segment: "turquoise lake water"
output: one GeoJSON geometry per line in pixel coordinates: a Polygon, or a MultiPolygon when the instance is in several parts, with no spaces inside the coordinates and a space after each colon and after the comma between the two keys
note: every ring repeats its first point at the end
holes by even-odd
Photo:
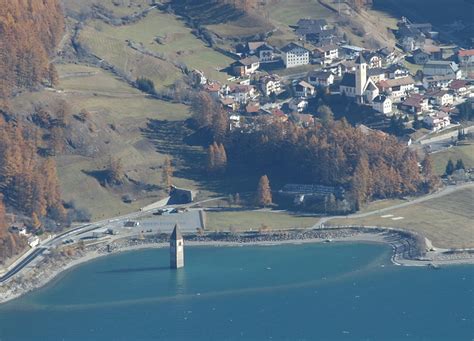
{"type": "Polygon", "coordinates": [[[276,246],[216,247],[187,247],[186,252],[186,268],[177,271],[168,269],[168,249],[147,250],[108,256],[80,266],[66,273],[47,287],[12,302],[0,306],[0,340],[297,340],[472,340],[474,336],[474,266],[445,267],[439,270],[395,266],[390,263],[391,250],[388,246],[373,244],[346,244],[332,243],[276,246]]]}

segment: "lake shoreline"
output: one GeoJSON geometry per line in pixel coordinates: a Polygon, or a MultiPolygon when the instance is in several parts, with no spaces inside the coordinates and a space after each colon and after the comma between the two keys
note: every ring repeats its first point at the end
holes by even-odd
{"type": "MultiPolygon", "coordinates": [[[[433,250],[421,256],[417,236],[405,231],[379,228],[371,228],[345,227],[302,231],[298,230],[260,233],[242,233],[238,234],[218,232],[201,235],[185,235],[185,245],[193,247],[197,246],[216,247],[273,246],[293,244],[343,242],[352,243],[381,243],[390,245],[392,249],[391,261],[394,265],[403,266],[430,266],[436,268],[440,266],[460,264],[474,264],[474,252],[464,251],[433,250]]],[[[45,256],[35,265],[25,269],[24,273],[0,286],[0,304],[5,303],[47,285],[67,271],[79,265],[107,255],[140,250],[162,248],[168,247],[167,235],[141,238],[110,237],[85,246],[83,250],[78,250],[73,254],[50,254],[45,256]]]]}

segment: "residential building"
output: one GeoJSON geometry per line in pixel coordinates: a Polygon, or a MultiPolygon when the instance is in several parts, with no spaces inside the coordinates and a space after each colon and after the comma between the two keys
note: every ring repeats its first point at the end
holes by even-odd
{"type": "Polygon", "coordinates": [[[404,101],[400,104],[400,109],[409,113],[414,114],[419,114],[423,112],[425,112],[429,110],[429,99],[424,96],[420,94],[412,94],[404,101]]]}
{"type": "Polygon", "coordinates": [[[362,54],[366,62],[369,69],[374,68],[381,68],[382,66],[382,60],[383,60],[382,56],[377,53],[378,52],[370,51],[363,51],[362,54]]]}
{"type": "Polygon", "coordinates": [[[305,98],[309,98],[314,96],[316,92],[316,90],[314,86],[305,81],[301,81],[297,83],[296,83],[294,88],[296,97],[300,97],[305,98]]]}
{"type": "Polygon", "coordinates": [[[420,48],[421,49],[414,50],[412,54],[414,63],[419,65],[423,65],[427,63],[428,61],[432,60],[431,54],[427,52],[420,48]]]}
{"type": "Polygon", "coordinates": [[[275,61],[275,50],[273,47],[266,43],[265,43],[261,45],[255,50],[255,54],[259,59],[260,63],[266,63],[275,61]]]}
{"type": "Polygon", "coordinates": [[[239,114],[233,113],[229,116],[230,130],[236,129],[241,127],[241,118],[239,114]]]}
{"type": "Polygon", "coordinates": [[[260,62],[257,56],[251,56],[242,59],[232,64],[232,68],[235,75],[240,77],[250,75],[254,73],[259,69],[260,65],[260,62]]]}
{"type": "Polygon", "coordinates": [[[32,236],[28,238],[28,245],[32,248],[33,248],[39,245],[40,241],[39,237],[37,236],[32,236]]]}
{"type": "Polygon", "coordinates": [[[441,50],[438,46],[432,45],[426,45],[422,48],[420,48],[412,52],[414,62],[419,65],[423,65],[433,60],[440,60],[442,56],[441,50]]]}
{"type": "Polygon", "coordinates": [[[284,64],[285,64],[286,68],[296,67],[298,66],[305,65],[309,64],[310,60],[310,51],[303,47],[294,43],[290,43],[282,48],[281,50],[283,54],[282,56],[284,64]]]}
{"type": "Polygon", "coordinates": [[[386,70],[382,68],[370,68],[367,70],[367,74],[370,79],[375,83],[377,83],[382,80],[386,79],[386,70]]]}
{"type": "Polygon", "coordinates": [[[204,90],[209,93],[212,98],[216,100],[219,100],[222,86],[218,83],[209,83],[204,86],[204,90]]]}
{"type": "Polygon", "coordinates": [[[230,96],[233,97],[235,102],[241,104],[246,104],[250,101],[255,100],[259,97],[259,94],[257,90],[254,86],[250,85],[234,85],[230,86],[231,89],[230,96]]]}
{"type": "Polygon", "coordinates": [[[327,87],[333,84],[334,82],[334,74],[330,72],[320,71],[310,71],[307,76],[307,80],[311,85],[316,86],[327,87]]]}
{"type": "Polygon", "coordinates": [[[425,37],[421,35],[416,35],[418,36],[406,36],[402,38],[401,37],[400,44],[401,48],[406,52],[410,52],[423,47],[425,42],[425,37]]]}
{"type": "Polygon", "coordinates": [[[406,96],[415,90],[415,82],[411,76],[407,76],[402,78],[382,80],[378,84],[379,90],[388,93],[393,102],[394,101],[406,96]]]}
{"type": "Polygon", "coordinates": [[[245,110],[245,112],[248,114],[252,114],[254,115],[259,113],[260,109],[260,104],[257,102],[250,102],[246,105],[245,110]]]}
{"type": "Polygon", "coordinates": [[[423,86],[425,89],[438,88],[446,88],[450,85],[453,80],[452,76],[450,75],[436,75],[434,76],[427,76],[423,77],[423,86]]]}
{"type": "Polygon", "coordinates": [[[327,23],[325,19],[320,19],[316,20],[312,19],[300,19],[297,24],[297,27],[295,31],[297,35],[306,41],[314,43],[327,42],[333,42],[337,35],[335,29],[330,28],[327,23]]]}
{"type": "Polygon", "coordinates": [[[427,115],[423,118],[423,122],[431,129],[434,131],[437,131],[450,125],[451,124],[449,114],[442,112],[438,112],[436,113],[432,113],[431,115],[427,115]]]}
{"type": "Polygon", "coordinates": [[[263,45],[266,44],[264,41],[252,41],[247,43],[245,47],[245,53],[250,56],[251,55],[256,55],[257,49],[263,45]]]}
{"type": "Polygon", "coordinates": [[[300,113],[306,110],[308,103],[305,99],[301,98],[294,98],[289,102],[289,106],[290,110],[300,113]]]}
{"type": "Polygon", "coordinates": [[[392,113],[392,103],[391,99],[387,96],[381,95],[379,95],[373,99],[372,104],[372,108],[377,111],[383,114],[387,115],[392,113]]]}
{"type": "Polygon", "coordinates": [[[435,75],[444,76],[449,76],[453,79],[460,79],[462,75],[461,71],[456,63],[451,61],[430,61],[423,66],[423,72],[424,76],[437,76],[435,75]]]}
{"type": "Polygon", "coordinates": [[[339,58],[339,48],[338,46],[334,44],[329,44],[331,45],[320,46],[322,47],[316,47],[313,51],[313,60],[323,65],[327,65],[332,63],[337,59],[339,58]]]}
{"type": "Polygon", "coordinates": [[[453,80],[449,85],[449,89],[457,96],[467,96],[472,92],[473,86],[470,81],[464,80],[453,80]]]}
{"type": "Polygon", "coordinates": [[[409,75],[409,71],[404,67],[400,65],[396,64],[393,64],[386,68],[386,78],[391,79],[401,78],[409,75]]]}
{"type": "Polygon", "coordinates": [[[432,102],[434,104],[441,107],[446,106],[452,105],[454,100],[453,95],[449,92],[445,90],[432,90],[434,91],[427,92],[426,95],[432,102]]]}
{"type": "Polygon", "coordinates": [[[474,49],[469,49],[471,50],[459,50],[457,55],[459,64],[463,67],[468,66],[472,66],[474,63],[474,49]]]}
{"type": "Polygon", "coordinates": [[[269,76],[265,76],[259,79],[259,87],[263,94],[268,97],[273,93],[276,94],[280,94],[282,91],[281,83],[281,79],[276,75],[273,75],[269,76]]]}

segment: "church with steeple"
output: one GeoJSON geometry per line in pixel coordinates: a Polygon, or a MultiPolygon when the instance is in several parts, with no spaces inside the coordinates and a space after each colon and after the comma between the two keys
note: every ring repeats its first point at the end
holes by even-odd
{"type": "Polygon", "coordinates": [[[176,269],[184,267],[184,240],[180,230],[178,224],[176,224],[170,238],[170,269],[176,269]]]}
{"type": "Polygon", "coordinates": [[[379,95],[379,89],[371,78],[367,76],[367,69],[368,65],[361,53],[355,61],[356,67],[355,73],[345,73],[341,81],[340,86],[340,92],[348,97],[354,98],[357,103],[362,104],[371,104],[374,98],[379,95]]]}

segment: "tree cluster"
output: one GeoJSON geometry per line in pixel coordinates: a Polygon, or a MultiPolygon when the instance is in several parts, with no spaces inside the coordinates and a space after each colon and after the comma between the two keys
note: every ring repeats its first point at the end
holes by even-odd
{"type": "Polygon", "coordinates": [[[62,36],[64,28],[64,19],[59,0],[0,0],[0,97],[8,97],[15,88],[31,88],[46,80],[53,85],[57,80],[57,72],[49,62],[49,58],[53,53],[62,36]]]}
{"type": "Polygon", "coordinates": [[[35,132],[17,123],[16,124],[3,122],[0,126],[0,192],[4,197],[5,203],[30,216],[33,221],[33,227],[37,228],[41,227],[40,219],[47,216],[60,221],[65,219],[65,210],[61,201],[59,182],[54,159],[50,157],[43,158],[38,155],[38,142],[35,132]]]}
{"type": "Polygon", "coordinates": [[[6,209],[0,194],[0,265],[6,259],[15,255],[23,248],[26,247],[27,242],[25,238],[16,234],[12,233],[8,230],[8,226],[6,216],[6,209]]]}
{"type": "Polygon", "coordinates": [[[138,89],[144,92],[152,95],[156,95],[157,94],[154,83],[152,80],[143,77],[136,79],[136,85],[138,89]]]}
{"type": "Polygon", "coordinates": [[[208,149],[207,160],[207,171],[211,173],[220,173],[224,172],[227,166],[227,154],[225,148],[223,144],[214,142],[214,143],[210,145],[208,149]]]}
{"type": "Polygon", "coordinates": [[[446,166],[445,171],[445,175],[449,176],[453,174],[455,170],[465,170],[465,166],[463,161],[462,159],[458,159],[455,165],[451,159],[449,159],[446,166]]]}
{"type": "Polygon", "coordinates": [[[193,114],[193,118],[199,128],[209,130],[212,140],[219,142],[223,141],[229,130],[229,121],[228,116],[222,109],[219,104],[215,102],[209,94],[205,92],[199,92],[194,98],[192,102],[191,110],[193,114]]]}
{"type": "MultiPolygon", "coordinates": [[[[290,123],[270,123],[260,122],[257,129],[244,132],[234,131],[227,139],[226,147],[229,159],[229,169],[246,169],[254,175],[265,173],[276,176],[284,182],[321,184],[346,187],[354,197],[354,201],[360,205],[373,198],[386,198],[418,193],[424,189],[425,179],[419,168],[417,155],[398,142],[396,138],[379,132],[365,132],[351,126],[344,120],[306,128],[290,123]]],[[[431,171],[429,177],[434,176],[431,171]]]]}

